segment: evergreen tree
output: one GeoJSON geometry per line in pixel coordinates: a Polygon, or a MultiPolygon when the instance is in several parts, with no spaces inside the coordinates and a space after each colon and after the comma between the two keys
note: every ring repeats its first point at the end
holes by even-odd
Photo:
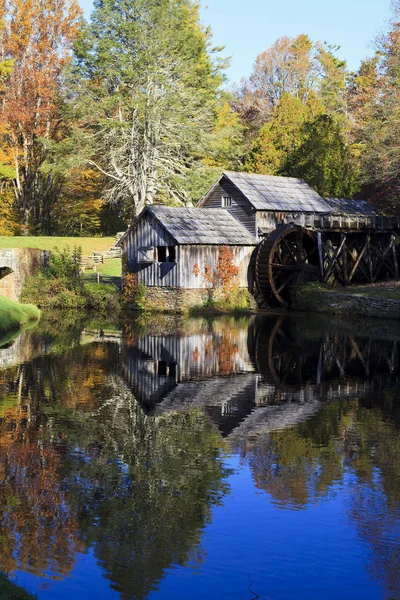
{"type": "Polygon", "coordinates": [[[358,191],[358,169],[353,155],[347,145],[341,126],[332,116],[325,114],[320,114],[312,120],[305,123],[301,130],[303,140],[298,149],[288,155],[286,164],[281,173],[303,179],[322,196],[342,198],[351,197],[358,191]]]}
{"type": "Polygon", "coordinates": [[[90,26],[76,43],[74,77],[78,85],[70,98],[74,104],[78,99],[79,113],[79,130],[86,160],[104,174],[106,185],[104,197],[111,203],[121,205],[129,218],[133,218],[143,207],[156,199],[165,201],[188,202],[191,184],[188,175],[197,166],[204,168],[202,161],[212,130],[218,104],[220,86],[222,81],[220,66],[211,60],[210,33],[199,25],[198,4],[190,0],[96,0],[90,26]]]}

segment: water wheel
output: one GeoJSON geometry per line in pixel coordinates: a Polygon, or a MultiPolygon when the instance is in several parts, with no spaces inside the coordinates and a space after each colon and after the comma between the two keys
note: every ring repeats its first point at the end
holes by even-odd
{"type": "Polygon", "coordinates": [[[299,226],[294,225],[276,229],[259,245],[256,256],[256,281],[260,291],[268,302],[288,307],[290,303],[291,286],[302,278],[307,280],[307,273],[315,273],[319,263],[317,244],[313,233],[299,226]]]}

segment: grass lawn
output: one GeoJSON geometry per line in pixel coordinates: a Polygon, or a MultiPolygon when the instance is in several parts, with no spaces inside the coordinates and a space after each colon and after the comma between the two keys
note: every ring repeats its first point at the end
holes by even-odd
{"type": "Polygon", "coordinates": [[[4,574],[0,573],[0,596],[1,600],[34,600],[36,596],[33,596],[26,591],[22,588],[11,582],[4,574]]]}
{"type": "Polygon", "coordinates": [[[20,304],[1,296],[0,297],[0,334],[1,334],[18,329],[24,325],[31,321],[38,320],[40,316],[40,311],[36,306],[20,304]]]}
{"type": "Polygon", "coordinates": [[[119,286],[121,281],[122,267],[122,261],[119,257],[115,259],[108,259],[102,264],[97,264],[97,272],[91,271],[87,271],[84,275],[84,280],[90,282],[97,281],[97,273],[101,273],[104,278],[106,282],[114,283],[115,285],[119,286]]]}
{"type": "Polygon", "coordinates": [[[38,248],[42,250],[53,250],[57,248],[61,249],[67,246],[71,248],[75,246],[81,246],[83,255],[90,256],[93,252],[109,250],[115,243],[115,237],[50,237],[18,236],[12,237],[0,236],[0,249],[5,248],[38,248]]]}

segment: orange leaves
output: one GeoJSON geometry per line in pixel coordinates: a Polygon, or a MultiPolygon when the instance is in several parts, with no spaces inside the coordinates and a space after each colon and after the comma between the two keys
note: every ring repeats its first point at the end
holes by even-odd
{"type": "Polygon", "coordinates": [[[2,34],[5,57],[15,60],[14,70],[8,83],[1,112],[3,122],[18,126],[25,135],[50,135],[51,121],[57,108],[57,97],[61,82],[62,72],[69,57],[73,41],[76,34],[81,11],[75,0],[11,0],[7,7],[7,21],[2,34]]]}
{"type": "MultiPolygon", "coordinates": [[[[202,276],[204,283],[207,287],[217,287],[222,288],[223,294],[228,293],[237,287],[237,277],[239,273],[239,267],[234,264],[234,255],[232,249],[228,246],[222,246],[219,248],[217,261],[215,269],[211,266],[206,264],[204,267],[202,276]]],[[[200,272],[200,268],[197,262],[194,264],[193,271],[197,277],[200,272]]]]}
{"type": "Polygon", "coordinates": [[[239,267],[233,264],[233,252],[231,248],[227,246],[222,246],[219,251],[218,259],[215,273],[217,280],[226,293],[238,286],[236,280],[239,273],[239,267]]]}

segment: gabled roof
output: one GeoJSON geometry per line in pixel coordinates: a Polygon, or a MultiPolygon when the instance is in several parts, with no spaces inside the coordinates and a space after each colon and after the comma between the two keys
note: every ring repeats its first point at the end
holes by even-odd
{"type": "Polygon", "coordinates": [[[330,208],[326,201],[304,181],[296,178],[253,174],[239,172],[225,171],[220,180],[225,177],[243,194],[256,210],[286,211],[301,212],[309,212],[326,213],[330,212],[330,208]]]}
{"type": "MultiPolygon", "coordinates": [[[[222,245],[256,245],[257,242],[244,226],[225,209],[215,209],[160,206],[162,205],[152,205],[145,208],[128,231],[147,213],[153,216],[161,225],[175,240],[177,244],[183,245],[187,244],[222,245]]],[[[117,244],[121,245],[128,232],[126,233],[117,244]]]]}
{"type": "Polygon", "coordinates": [[[348,215],[377,216],[377,211],[374,206],[365,200],[345,199],[329,198],[325,198],[326,202],[330,205],[330,210],[334,213],[348,215]]]}

